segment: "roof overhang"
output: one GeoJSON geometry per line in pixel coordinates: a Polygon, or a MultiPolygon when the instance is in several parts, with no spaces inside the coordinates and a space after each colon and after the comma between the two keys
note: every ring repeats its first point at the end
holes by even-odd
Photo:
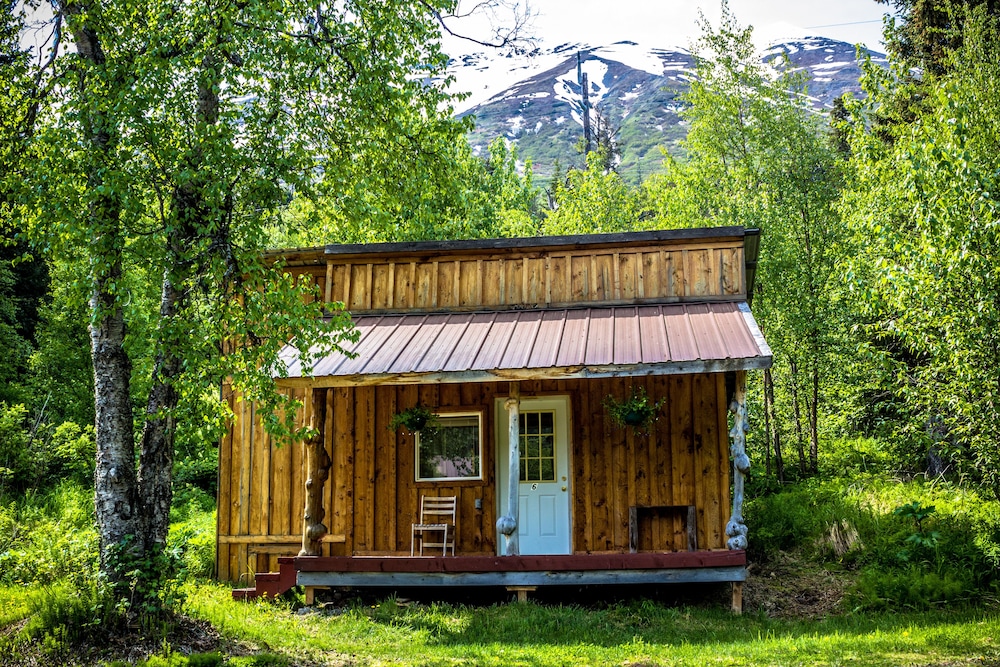
{"type": "Polygon", "coordinates": [[[280,353],[278,385],[314,387],[508,381],[550,379],[597,378],[686,374],[770,368],[773,356],[745,302],[713,302],[479,312],[366,315],[354,317],[361,338],[350,348],[353,358],[337,353],[319,359],[309,374],[302,368],[299,351],[289,345],[280,353]]]}

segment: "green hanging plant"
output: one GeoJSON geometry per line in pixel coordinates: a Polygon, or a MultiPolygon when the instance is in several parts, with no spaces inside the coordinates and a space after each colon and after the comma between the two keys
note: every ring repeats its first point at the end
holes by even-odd
{"type": "Polygon", "coordinates": [[[666,399],[662,398],[654,402],[646,393],[645,388],[633,386],[630,390],[628,397],[624,399],[619,399],[613,395],[609,395],[604,399],[603,404],[612,421],[621,428],[631,427],[641,432],[646,432],[658,416],[658,412],[666,399]]]}
{"type": "Polygon", "coordinates": [[[402,427],[412,433],[422,432],[430,432],[436,429],[438,423],[437,416],[429,408],[418,403],[417,405],[402,411],[394,415],[391,419],[389,425],[389,430],[395,430],[402,427]]]}

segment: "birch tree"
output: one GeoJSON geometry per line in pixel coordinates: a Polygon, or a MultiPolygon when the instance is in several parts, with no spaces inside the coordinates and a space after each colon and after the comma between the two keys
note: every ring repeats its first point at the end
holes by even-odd
{"type": "Polygon", "coordinates": [[[667,174],[650,177],[646,187],[658,218],[651,223],[661,226],[737,225],[762,229],[762,242],[753,309],[775,353],[775,368],[764,376],[764,396],[779,479],[788,456],[779,449],[782,442],[796,442],[800,472],[816,471],[824,386],[833,366],[831,361],[843,328],[834,296],[840,281],[836,271],[842,227],[836,205],[841,179],[839,159],[827,139],[823,119],[809,107],[803,81],[774,68],[782,63],[763,63],[752,41],[752,29],[741,27],[725,5],[718,27],[704,22],[703,34],[694,51],[698,64],[686,101],[690,107],[683,113],[691,128],[684,144],[688,157],[684,162],[667,157],[667,174]]]}
{"type": "MultiPolygon", "coordinates": [[[[442,17],[451,3],[349,0],[345,2],[222,0],[204,3],[121,0],[51,0],[48,38],[25,78],[31,97],[5,136],[24,138],[24,159],[9,162],[4,182],[14,204],[4,215],[53,256],[84,256],[90,271],[80,288],[88,294],[96,415],[97,461],[95,492],[102,574],[136,602],[155,596],[156,567],[148,567],[165,544],[171,498],[171,471],[179,414],[198,414],[225,376],[250,399],[275,408],[280,400],[269,388],[273,359],[283,343],[291,340],[302,350],[322,339],[334,346],[350,333],[345,315],[322,310],[311,285],[296,284],[260,259],[265,229],[293,196],[357,192],[359,180],[376,173],[387,176],[366,181],[402,205],[418,188],[393,186],[441,173],[462,126],[451,120],[445,94],[424,80],[440,74],[446,60],[437,45],[442,17]],[[147,379],[135,376],[136,332],[147,335],[154,360],[147,379]],[[146,387],[137,419],[133,396],[137,382],[146,387]],[[151,275],[157,288],[153,296],[147,288],[151,275]]],[[[366,201],[356,199],[342,204],[364,217],[366,201]]],[[[275,416],[269,426],[282,434],[282,425],[275,416]]]]}

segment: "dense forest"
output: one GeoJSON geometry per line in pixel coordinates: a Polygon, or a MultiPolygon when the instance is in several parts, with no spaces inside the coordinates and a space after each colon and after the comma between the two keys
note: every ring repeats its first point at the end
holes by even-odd
{"type": "MultiPolygon", "coordinates": [[[[689,129],[682,160],[664,156],[665,170],[634,186],[618,177],[613,134],[601,134],[584,170],[560,170],[544,184],[518,165],[517,151],[498,139],[484,159],[473,155],[465,138],[471,119],[454,119],[446,95],[413,73],[441,74],[448,60],[438,44],[453,5],[443,0],[333,3],[244,1],[191,4],[54,0],[43,30],[12,1],[0,13],[0,68],[8,92],[0,98],[0,378],[0,587],[63,581],[85,605],[55,614],[38,632],[83,617],[150,627],[177,602],[184,577],[210,575],[218,442],[227,418],[217,389],[225,376],[280,416],[286,406],[264,372],[284,341],[349,340],[347,316],[323,318],[298,286],[260,259],[268,248],[355,242],[502,237],[739,225],[763,230],[752,309],[774,352],[774,368],[751,378],[751,542],[762,560],[842,524],[860,507],[839,505],[860,487],[882,488],[892,531],[872,519],[866,553],[855,552],[853,568],[874,567],[855,589],[859,607],[905,598],[915,605],[991,599],[1000,584],[1000,261],[1000,10],[990,2],[884,0],[895,16],[886,28],[891,68],[867,67],[862,98],[841,100],[825,115],[806,103],[807,81],[762,64],[751,36],[725,6],[719,25],[704,24],[684,113],[689,129]],[[891,496],[885,486],[923,479],[912,496],[891,496]],[[30,21],[44,48],[25,51],[21,37],[30,21]],[[877,542],[879,534],[899,537],[898,547],[877,542]],[[808,509],[825,498],[832,514],[808,509]]],[[[289,438],[302,437],[276,416],[269,427],[289,438]]],[[[834,548],[841,563],[852,545],[834,548]]]]}

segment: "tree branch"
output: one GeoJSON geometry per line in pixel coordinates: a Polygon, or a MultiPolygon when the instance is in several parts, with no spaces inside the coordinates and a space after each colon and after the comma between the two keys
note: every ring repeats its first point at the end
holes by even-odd
{"type": "Polygon", "coordinates": [[[459,11],[460,2],[456,3],[454,11],[450,13],[443,13],[432,5],[429,0],[419,0],[419,4],[423,6],[449,36],[489,48],[500,49],[514,47],[520,43],[533,47],[533,40],[525,34],[535,15],[526,2],[522,11],[521,2],[511,2],[507,0],[480,0],[468,11],[459,11]],[[483,15],[490,14],[494,40],[488,41],[456,32],[449,26],[449,21],[469,18],[477,14],[483,15]],[[497,25],[494,8],[503,7],[508,9],[513,20],[511,26],[497,25]]]}

